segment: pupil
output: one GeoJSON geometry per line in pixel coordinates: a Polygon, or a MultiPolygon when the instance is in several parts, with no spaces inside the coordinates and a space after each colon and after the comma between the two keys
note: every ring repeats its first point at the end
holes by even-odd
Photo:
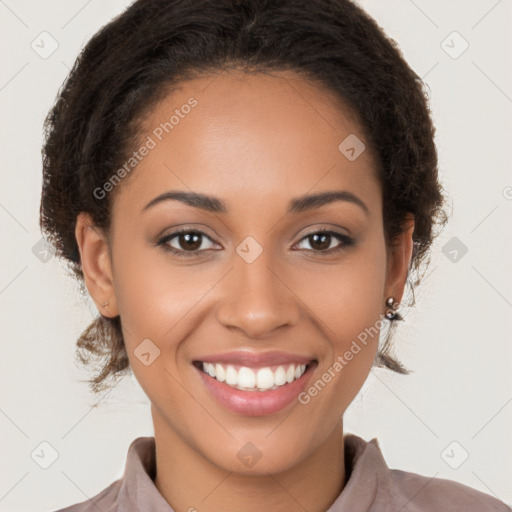
{"type": "Polygon", "coordinates": [[[322,250],[323,249],[328,249],[330,245],[330,239],[331,235],[326,233],[322,233],[324,234],[318,234],[310,235],[310,242],[314,249],[316,244],[316,249],[322,250]],[[312,244],[311,242],[312,240],[313,242],[312,244]]]}
{"type": "Polygon", "coordinates": [[[193,250],[199,248],[201,244],[200,240],[201,236],[198,232],[193,232],[189,233],[180,234],[180,244],[184,249],[189,250],[193,250]]]}

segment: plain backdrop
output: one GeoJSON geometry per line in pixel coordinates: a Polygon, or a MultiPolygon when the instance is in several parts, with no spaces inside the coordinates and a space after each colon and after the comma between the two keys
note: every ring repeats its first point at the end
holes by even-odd
{"type": "MultiPolygon", "coordinates": [[[[409,311],[394,340],[398,356],[414,373],[403,377],[384,370],[374,370],[345,415],[345,430],[369,439],[377,437],[389,467],[462,482],[512,504],[512,246],[511,242],[512,196],[511,149],[512,143],[511,0],[363,0],[359,2],[400,46],[408,62],[429,87],[443,181],[450,198],[451,220],[435,247],[428,277],[417,290],[416,307],[409,311]]],[[[0,5],[1,62],[0,89],[1,120],[0,201],[1,250],[0,255],[0,511],[51,511],[90,498],[122,475],[128,446],[137,437],[153,434],[148,401],[133,377],[128,376],[109,393],[93,397],[84,381],[90,374],[75,365],[75,340],[97,312],[93,305],[82,301],[77,287],[56,258],[41,253],[38,220],[41,180],[42,122],[81,47],[100,27],[129,4],[123,0],[81,0],[55,1],[1,0],[0,5]],[[33,454],[45,452],[45,462],[33,454]]]]}

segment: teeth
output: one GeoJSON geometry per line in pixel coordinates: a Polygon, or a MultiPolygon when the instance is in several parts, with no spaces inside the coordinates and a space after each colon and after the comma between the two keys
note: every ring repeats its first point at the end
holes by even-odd
{"type": "Polygon", "coordinates": [[[281,365],[274,373],[274,381],[276,386],[280,386],[285,384],[287,381],[286,377],[286,373],[283,367],[281,365]]]}
{"type": "Polygon", "coordinates": [[[256,387],[259,389],[264,389],[264,390],[272,388],[275,384],[275,378],[274,374],[270,368],[262,368],[258,370],[256,377],[256,387]]]}
{"type": "Polygon", "coordinates": [[[305,373],[306,368],[306,364],[292,364],[284,366],[280,366],[274,370],[269,367],[265,367],[255,370],[248,367],[241,367],[237,370],[233,365],[227,365],[207,363],[202,363],[204,372],[216,379],[238,389],[246,391],[263,391],[271,389],[275,389],[280,386],[290,383],[299,378],[305,373]]]}
{"type": "Polygon", "coordinates": [[[238,384],[238,373],[233,366],[232,367],[231,365],[227,367],[226,372],[226,383],[231,386],[237,386],[238,384]]]}
{"type": "Polygon", "coordinates": [[[256,385],[256,375],[252,369],[246,367],[242,367],[238,372],[238,386],[245,388],[254,388],[256,385]]]}
{"type": "Polygon", "coordinates": [[[226,373],[224,369],[220,364],[216,364],[215,367],[215,373],[214,377],[221,382],[224,382],[226,379],[226,373]]]}

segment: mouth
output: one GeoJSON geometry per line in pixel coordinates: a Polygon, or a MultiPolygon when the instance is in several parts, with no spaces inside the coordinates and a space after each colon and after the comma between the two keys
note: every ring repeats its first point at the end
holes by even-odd
{"type": "Polygon", "coordinates": [[[193,361],[193,365],[198,371],[201,381],[215,401],[224,408],[232,412],[248,416],[263,416],[277,413],[297,400],[298,396],[306,385],[318,363],[317,359],[275,353],[271,354],[255,355],[244,352],[234,352],[223,356],[203,358],[193,361]]]}
{"type": "Polygon", "coordinates": [[[207,375],[231,387],[242,391],[259,392],[278,389],[301,378],[311,366],[315,364],[315,360],[305,364],[294,363],[279,365],[274,365],[257,368],[253,368],[246,366],[216,363],[209,363],[202,361],[194,361],[194,366],[207,375]]]}

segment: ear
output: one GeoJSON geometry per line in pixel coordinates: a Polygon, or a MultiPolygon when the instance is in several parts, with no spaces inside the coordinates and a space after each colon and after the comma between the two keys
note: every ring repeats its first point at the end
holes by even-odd
{"type": "Polygon", "coordinates": [[[106,235],[101,229],[95,226],[89,214],[82,211],[77,217],[75,228],[75,235],[79,250],[82,269],[86,286],[99,311],[103,316],[112,318],[118,315],[117,305],[114,290],[114,286],[111,261],[108,242],[106,235]],[[108,305],[102,305],[107,301],[108,305]]]}
{"type": "Polygon", "coordinates": [[[405,220],[404,231],[396,237],[388,251],[388,256],[386,280],[384,302],[386,301],[388,297],[393,297],[396,302],[400,303],[402,299],[412,256],[413,246],[414,218],[413,214],[408,214],[405,220]]]}

